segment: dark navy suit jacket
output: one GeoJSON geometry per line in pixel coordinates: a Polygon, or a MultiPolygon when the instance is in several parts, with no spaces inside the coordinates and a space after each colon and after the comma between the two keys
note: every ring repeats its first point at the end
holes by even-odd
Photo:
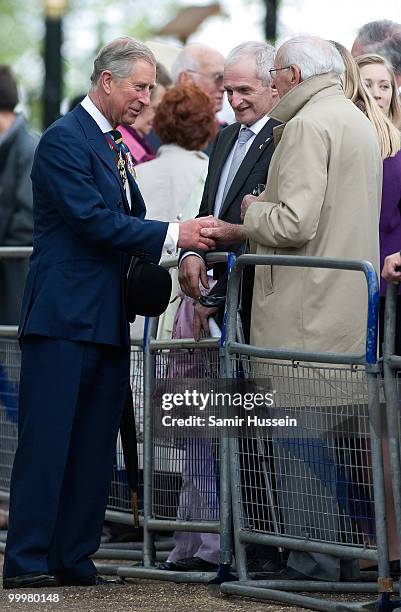
{"type": "MultiPolygon", "coordinates": [[[[126,274],[131,254],[155,262],[159,261],[168,226],[166,222],[144,221],[145,205],[135,181],[129,176],[133,206],[130,211],[116,166],[115,154],[110,148],[100,129],[90,115],[80,105],[49,127],[42,137],[37,149],[31,174],[34,199],[34,247],[22,305],[19,335],[37,334],[55,338],[109,344],[126,348],[129,343],[129,330],[125,312],[124,295],[126,274]]],[[[137,289],[146,291],[145,287],[137,289]]]]}

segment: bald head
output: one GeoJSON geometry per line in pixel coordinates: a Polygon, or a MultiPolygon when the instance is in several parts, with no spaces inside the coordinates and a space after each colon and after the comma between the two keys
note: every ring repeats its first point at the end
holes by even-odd
{"type": "Polygon", "coordinates": [[[216,50],[206,45],[198,43],[194,43],[185,46],[178,55],[172,67],[172,77],[175,84],[186,84],[189,82],[193,82],[212,97],[215,105],[215,112],[221,110],[224,92],[223,81],[224,56],[216,50]]]}

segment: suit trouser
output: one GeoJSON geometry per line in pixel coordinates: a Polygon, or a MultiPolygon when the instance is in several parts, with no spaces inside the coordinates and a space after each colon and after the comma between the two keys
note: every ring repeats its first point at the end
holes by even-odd
{"type": "Polygon", "coordinates": [[[86,577],[97,572],[89,556],[99,547],[111,476],[117,434],[123,407],[129,388],[129,351],[105,345],[54,339],[33,335],[23,338],[22,345],[21,374],[19,404],[19,440],[12,473],[10,493],[10,522],[5,555],[4,576],[8,577],[34,571],[55,572],[72,577],[86,577]]]}
{"type": "MultiPolygon", "coordinates": [[[[289,438],[273,439],[276,483],[280,508],[285,534],[291,536],[303,536],[329,542],[338,540],[340,510],[339,506],[345,502],[338,497],[338,467],[334,449],[318,438],[287,437],[289,438]]],[[[357,561],[341,559],[330,554],[311,552],[291,551],[287,562],[288,566],[314,579],[337,581],[341,578],[354,579],[359,576],[359,565],[357,561]]]]}

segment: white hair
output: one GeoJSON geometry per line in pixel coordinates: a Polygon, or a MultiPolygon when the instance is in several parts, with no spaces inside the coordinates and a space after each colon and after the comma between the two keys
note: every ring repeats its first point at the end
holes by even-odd
{"type": "Polygon", "coordinates": [[[302,35],[292,38],[283,44],[277,52],[276,57],[283,66],[297,65],[300,70],[302,81],[314,76],[331,72],[340,75],[344,73],[345,67],[342,58],[338,51],[329,41],[313,36],[302,35]]]}
{"type": "Polygon", "coordinates": [[[210,47],[201,43],[190,43],[192,44],[185,45],[175,58],[171,68],[171,76],[175,85],[178,81],[180,74],[186,71],[194,71],[199,70],[202,57],[211,53],[215,54],[218,52],[210,47]]]}
{"type": "Polygon", "coordinates": [[[101,49],[94,61],[94,66],[92,74],[90,78],[92,91],[97,85],[101,75],[104,70],[110,70],[114,78],[121,80],[129,77],[133,70],[133,66],[136,61],[141,60],[146,61],[156,67],[156,60],[151,50],[144,44],[130,37],[121,37],[114,40],[101,49]]]}
{"type": "Polygon", "coordinates": [[[225,61],[225,67],[234,64],[239,59],[243,57],[251,57],[255,59],[256,67],[256,77],[262,81],[262,85],[266,87],[270,84],[271,79],[269,71],[273,66],[274,57],[275,51],[274,47],[267,43],[254,41],[248,41],[237,46],[230,51],[225,61]]]}

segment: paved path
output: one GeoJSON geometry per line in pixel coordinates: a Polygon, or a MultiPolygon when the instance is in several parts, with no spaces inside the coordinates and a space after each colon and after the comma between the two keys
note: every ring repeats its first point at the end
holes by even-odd
{"type": "MultiPolygon", "coordinates": [[[[34,593],[53,596],[58,594],[61,598],[59,602],[22,603],[10,602],[9,598],[17,593],[13,590],[0,590],[0,612],[139,612],[272,612],[301,612],[302,608],[285,606],[277,603],[264,603],[246,598],[220,596],[217,588],[204,585],[191,585],[139,579],[128,579],[124,586],[92,587],[67,587],[55,589],[36,589],[29,590],[21,589],[20,594],[34,593]]],[[[368,598],[361,596],[350,596],[346,595],[334,597],[339,603],[338,612],[342,610],[341,601],[358,601],[368,598]]],[[[0,554],[0,565],[2,566],[3,558],[0,554]]]]}

